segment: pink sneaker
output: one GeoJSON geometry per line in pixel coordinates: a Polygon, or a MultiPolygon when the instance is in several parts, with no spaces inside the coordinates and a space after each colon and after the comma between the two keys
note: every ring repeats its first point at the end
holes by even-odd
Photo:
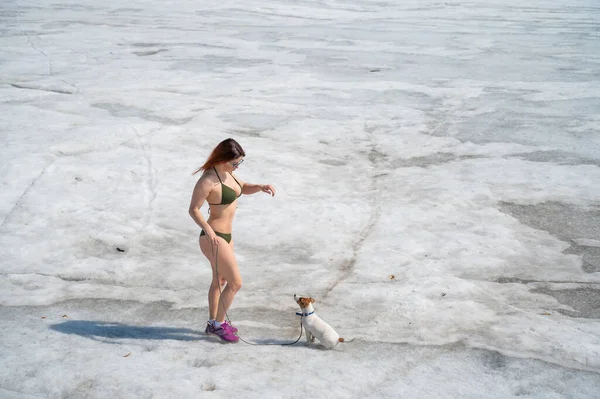
{"type": "Polygon", "coordinates": [[[237,342],[239,339],[234,333],[227,329],[222,327],[216,328],[210,323],[207,323],[207,326],[205,332],[206,334],[210,334],[218,336],[222,340],[228,342],[237,342]]]}
{"type": "Polygon", "coordinates": [[[233,333],[237,333],[238,331],[238,329],[230,324],[226,321],[222,323],[221,327],[228,330],[233,333]]]}

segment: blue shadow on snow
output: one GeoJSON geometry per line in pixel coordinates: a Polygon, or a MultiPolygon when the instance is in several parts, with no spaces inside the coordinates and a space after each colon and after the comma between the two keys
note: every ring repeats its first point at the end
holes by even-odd
{"type": "Polygon", "coordinates": [[[205,339],[205,335],[203,331],[199,331],[186,328],[135,326],[120,323],[96,321],[76,320],[70,320],[57,324],[51,325],[50,329],[66,334],[75,334],[96,340],[111,339],[134,339],[157,340],[168,340],[191,341],[205,339]]]}

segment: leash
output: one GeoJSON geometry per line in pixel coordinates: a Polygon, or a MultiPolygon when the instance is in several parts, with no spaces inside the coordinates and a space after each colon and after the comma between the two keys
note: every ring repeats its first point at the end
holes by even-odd
{"type": "MultiPolygon", "coordinates": [[[[297,315],[301,315],[300,324],[300,334],[296,340],[292,342],[288,343],[257,343],[249,342],[245,340],[237,333],[234,334],[243,342],[249,345],[261,346],[270,345],[274,345],[287,346],[296,344],[301,338],[303,333],[302,328],[303,324],[302,323],[302,319],[304,315],[301,313],[296,313],[297,315]]],[[[219,298],[219,302],[223,309],[225,313],[225,317],[228,323],[232,325],[230,319],[222,301],[222,291],[218,273],[218,245],[216,245],[216,253],[212,252],[215,254],[215,268],[217,281],[219,288],[220,294],[219,298]]]]}

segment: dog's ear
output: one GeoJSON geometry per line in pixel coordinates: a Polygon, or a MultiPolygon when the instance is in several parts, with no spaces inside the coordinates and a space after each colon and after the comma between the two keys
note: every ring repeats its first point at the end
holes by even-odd
{"type": "Polygon", "coordinates": [[[315,303],[315,299],[311,298],[310,299],[310,303],[315,303]]]}

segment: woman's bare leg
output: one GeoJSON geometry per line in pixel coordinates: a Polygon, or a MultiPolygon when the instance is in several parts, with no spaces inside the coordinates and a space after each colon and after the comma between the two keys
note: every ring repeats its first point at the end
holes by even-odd
{"type": "Polygon", "coordinates": [[[228,243],[223,239],[219,237],[219,241],[218,250],[211,245],[205,235],[200,238],[200,246],[203,253],[210,262],[213,272],[213,276],[208,296],[209,306],[209,318],[214,319],[219,322],[223,322],[227,311],[231,305],[236,294],[242,286],[242,281],[233,250],[233,242],[228,243]],[[218,251],[218,259],[216,257],[218,251]]]}
{"type": "Polygon", "coordinates": [[[213,276],[211,284],[208,292],[209,314],[209,320],[215,320],[216,318],[219,304],[221,291],[225,288],[226,282],[224,278],[220,278],[220,285],[213,271],[213,276]]]}
{"type": "Polygon", "coordinates": [[[212,267],[212,280],[208,292],[209,314],[209,320],[215,320],[217,314],[221,291],[225,288],[226,280],[222,277],[218,279],[214,268],[216,251],[204,236],[200,236],[199,244],[202,252],[209,261],[212,267]]]}

